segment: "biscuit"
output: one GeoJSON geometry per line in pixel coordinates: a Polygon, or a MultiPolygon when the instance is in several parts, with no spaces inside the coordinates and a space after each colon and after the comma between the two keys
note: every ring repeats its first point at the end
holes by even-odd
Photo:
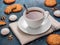
{"type": "Polygon", "coordinates": [[[12,7],[10,5],[6,7],[4,11],[6,14],[10,14],[12,11],[12,7]]]}
{"type": "Polygon", "coordinates": [[[6,25],[6,22],[4,21],[0,21],[0,26],[5,25],[6,25]]]}
{"type": "Polygon", "coordinates": [[[14,5],[16,9],[13,10],[13,12],[18,12],[22,10],[22,5],[18,4],[14,4],[14,5]]]}
{"type": "Polygon", "coordinates": [[[2,30],[1,28],[1,33],[2,35],[6,35],[10,33],[10,30],[7,28],[3,28],[2,30]]]}
{"type": "Polygon", "coordinates": [[[54,10],[54,16],[59,17],[60,17],[60,10],[56,10],[55,12],[54,10]]]}
{"type": "Polygon", "coordinates": [[[15,2],[15,0],[3,0],[3,2],[7,4],[11,4],[15,2]]]}
{"type": "Polygon", "coordinates": [[[16,21],[17,20],[17,16],[15,15],[11,15],[9,18],[10,21],[16,21]]]}
{"type": "Polygon", "coordinates": [[[46,6],[52,7],[56,5],[57,4],[56,0],[45,0],[45,2],[44,2],[46,6]]]}
{"type": "Polygon", "coordinates": [[[60,45],[60,35],[56,34],[52,34],[48,36],[47,39],[47,43],[50,45],[60,45]]]}
{"type": "Polygon", "coordinates": [[[22,5],[18,4],[12,4],[14,5],[10,5],[5,8],[4,12],[7,14],[9,14],[13,12],[20,12],[22,9],[22,5]]]}

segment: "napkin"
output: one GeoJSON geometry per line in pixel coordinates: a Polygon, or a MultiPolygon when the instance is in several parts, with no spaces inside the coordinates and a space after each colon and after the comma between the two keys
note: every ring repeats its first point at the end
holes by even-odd
{"type": "Polygon", "coordinates": [[[50,14],[49,17],[48,17],[52,24],[52,25],[48,31],[42,34],[38,35],[29,35],[24,33],[18,28],[17,23],[18,22],[14,22],[10,24],[9,23],[9,27],[13,30],[12,31],[16,36],[20,42],[22,44],[20,45],[24,45],[36,39],[46,35],[52,33],[52,32],[57,30],[60,29],[60,23],[54,19],[50,14]]]}

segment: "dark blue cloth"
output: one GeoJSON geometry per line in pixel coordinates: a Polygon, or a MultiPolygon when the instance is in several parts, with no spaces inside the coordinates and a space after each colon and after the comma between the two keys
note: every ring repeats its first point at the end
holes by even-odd
{"type": "MultiPolygon", "coordinates": [[[[27,5],[27,7],[34,7],[34,6],[40,7],[46,10],[48,10],[52,16],[54,17],[56,20],[60,22],[60,18],[58,18],[53,16],[53,11],[49,7],[47,7],[44,5],[44,0],[16,0],[16,2],[14,4],[22,4],[23,5],[23,4],[26,4],[27,5]]],[[[10,32],[10,34],[13,34],[13,37],[14,37],[13,40],[10,41],[10,40],[8,40],[7,36],[2,36],[0,32],[0,45],[21,45],[19,41],[15,36],[12,31],[10,32]]],[[[3,15],[6,16],[6,20],[5,21],[7,22],[7,25],[0,27],[0,30],[5,27],[8,27],[9,28],[9,23],[12,23],[8,19],[10,15],[8,15],[4,13],[4,10],[6,8],[6,6],[9,6],[3,3],[3,0],[0,0],[0,16],[2,16],[3,15]]],[[[36,40],[31,42],[32,42],[27,44],[27,45],[47,45],[47,43],[46,43],[46,38],[47,36],[42,37],[36,40]]],[[[18,12],[18,13],[11,13],[14,14],[18,16],[18,19],[23,15],[23,12],[25,9],[22,10],[21,12],[18,12]]],[[[56,5],[57,8],[60,9],[60,0],[57,0],[57,3],[59,3],[56,5]]],[[[52,33],[57,33],[57,34],[60,34],[60,31],[57,31],[52,33]]],[[[11,30],[11,29],[10,29],[11,30]]]]}

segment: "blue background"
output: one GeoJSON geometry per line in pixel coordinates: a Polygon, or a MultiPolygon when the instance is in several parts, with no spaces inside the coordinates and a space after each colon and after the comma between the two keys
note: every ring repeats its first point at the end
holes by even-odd
{"type": "MultiPolygon", "coordinates": [[[[44,4],[44,0],[15,0],[17,1],[13,4],[17,3],[15,4],[23,4],[21,5],[26,4],[28,8],[29,7],[34,7],[35,6],[40,7],[44,9],[49,11],[50,13],[56,20],[60,22],[60,18],[58,18],[53,15],[53,11],[48,7],[47,8],[44,4]]],[[[0,32],[0,36],[0,45],[21,45],[19,41],[12,32],[10,28],[11,33],[10,31],[10,34],[12,34],[14,38],[12,39],[14,40],[9,41],[11,40],[8,40],[7,36],[2,36],[0,32]]],[[[0,31],[1,31],[2,28],[8,27],[9,29],[9,23],[11,23],[8,19],[10,15],[5,14],[4,11],[5,7],[9,5],[3,3],[3,0],[0,0],[0,16],[4,16],[2,15],[6,16],[6,20],[5,20],[7,24],[7,25],[0,27],[0,31]]],[[[27,44],[28,45],[47,45],[46,41],[46,37],[49,35],[42,37],[27,44]]],[[[11,13],[17,15],[19,20],[20,16],[22,16],[24,9],[20,12],[16,13],[11,13]]],[[[60,8],[60,0],[57,0],[57,4],[58,3],[56,6],[59,10],[60,8]]],[[[60,31],[55,31],[57,32],[52,32],[55,33],[60,34],[60,31]]]]}

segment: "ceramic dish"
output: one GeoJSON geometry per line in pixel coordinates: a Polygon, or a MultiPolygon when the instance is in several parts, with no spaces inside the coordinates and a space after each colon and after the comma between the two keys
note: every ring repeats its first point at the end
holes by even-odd
{"type": "Polygon", "coordinates": [[[45,20],[44,21],[40,27],[38,28],[30,28],[24,19],[23,16],[19,19],[18,24],[19,29],[25,33],[33,35],[41,34],[47,31],[49,31],[47,30],[51,27],[51,23],[48,18],[45,20]]]}

